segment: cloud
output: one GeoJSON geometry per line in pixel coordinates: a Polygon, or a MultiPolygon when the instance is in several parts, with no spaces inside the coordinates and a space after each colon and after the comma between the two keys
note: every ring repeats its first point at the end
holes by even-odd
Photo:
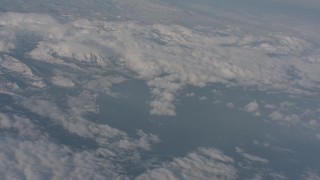
{"type": "Polygon", "coordinates": [[[226,36],[218,36],[216,31],[223,32],[223,29],[215,30],[206,29],[206,34],[202,33],[204,27],[190,28],[177,25],[155,24],[141,24],[133,22],[115,22],[91,21],[80,19],[63,24],[59,23],[49,16],[38,14],[5,13],[0,16],[0,24],[12,32],[18,33],[19,29],[36,33],[41,37],[36,48],[28,53],[33,59],[76,67],[80,65],[87,65],[104,69],[111,68],[110,65],[115,64],[136,73],[136,78],[146,80],[154,99],[150,104],[150,113],[158,115],[175,115],[174,99],[179,91],[188,85],[203,87],[209,84],[215,83],[232,84],[242,86],[253,86],[263,90],[283,91],[291,94],[308,95],[316,95],[312,89],[319,87],[319,62],[313,61],[301,61],[301,57],[305,58],[318,57],[315,47],[309,42],[299,37],[281,32],[272,34],[256,35],[245,32],[239,32],[240,35],[230,34],[230,30],[225,30],[226,36]],[[168,98],[168,93],[174,98],[168,98]],[[69,62],[72,58],[75,62],[69,62]],[[315,51],[305,51],[312,49],[315,51]]]}
{"type": "Polygon", "coordinates": [[[270,105],[272,104],[267,104],[267,106],[264,106],[266,113],[267,117],[267,121],[272,122],[273,122],[289,127],[293,126],[298,128],[302,131],[305,131],[308,136],[312,138],[316,137],[318,133],[320,128],[320,124],[319,117],[320,113],[318,109],[318,107],[313,104],[308,104],[312,102],[310,101],[305,101],[308,103],[299,103],[303,99],[299,99],[299,102],[297,101],[281,101],[277,103],[270,105]]]}
{"type": "Polygon", "coordinates": [[[192,92],[190,93],[189,93],[184,94],[188,97],[192,97],[196,94],[192,92]]]}
{"type": "Polygon", "coordinates": [[[137,131],[137,133],[140,137],[138,140],[130,137],[124,132],[110,126],[106,124],[98,124],[89,120],[89,119],[84,118],[85,113],[88,112],[97,113],[98,107],[95,103],[95,95],[87,92],[82,92],[79,96],[73,97],[69,97],[67,104],[67,108],[61,109],[54,103],[36,96],[23,99],[20,99],[21,105],[26,109],[42,117],[49,118],[51,123],[61,125],[68,132],[72,133],[84,138],[90,138],[94,139],[97,144],[103,147],[111,146],[109,142],[111,140],[116,147],[120,148],[120,147],[124,150],[129,150],[125,148],[141,149],[145,150],[149,150],[152,144],[155,144],[159,142],[157,136],[150,134],[145,134],[141,131],[137,131]],[[112,140],[113,139],[117,139],[117,141],[112,140]],[[123,144],[130,144],[128,146],[123,144]]]}
{"type": "MultiPolygon", "coordinates": [[[[7,12],[8,13],[1,14],[0,17],[0,25],[6,27],[8,31],[9,30],[15,29],[16,30],[22,28],[20,27],[25,27],[26,32],[33,32],[38,33],[41,35],[50,37],[51,34],[51,38],[58,38],[62,36],[65,32],[65,28],[55,20],[55,19],[48,15],[44,14],[29,13],[21,14],[17,13],[7,12]]],[[[19,32],[14,32],[17,33],[19,32]]]]}
{"type": "Polygon", "coordinates": [[[10,75],[15,76],[19,76],[27,83],[32,86],[36,88],[43,88],[47,85],[43,82],[42,78],[37,76],[33,74],[32,70],[27,65],[15,58],[7,55],[2,55],[4,56],[0,57],[0,67],[2,67],[5,71],[10,72],[10,75]]]}
{"type": "Polygon", "coordinates": [[[275,109],[276,107],[276,106],[271,104],[267,104],[263,107],[269,109],[275,109]]]}
{"type": "Polygon", "coordinates": [[[25,109],[28,115],[33,117],[32,120],[11,114],[6,114],[0,113],[0,131],[4,137],[0,139],[0,147],[3,151],[0,152],[1,167],[0,174],[0,178],[5,179],[19,179],[23,178],[30,179],[46,178],[53,179],[67,179],[71,178],[78,179],[105,179],[105,177],[127,179],[122,170],[123,164],[118,163],[123,161],[132,163],[137,165],[141,163],[139,152],[151,150],[152,146],[160,141],[156,135],[144,133],[142,130],[138,130],[136,138],[129,137],[126,133],[106,125],[97,124],[82,117],[85,111],[92,111],[92,107],[83,108],[83,104],[91,106],[96,103],[90,101],[91,93],[83,93],[78,97],[70,97],[69,103],[63,110],[59,108],[52,102],[46,101],[39,97],[30,97],[26,99],[20,99],[21,104],[25,109]],[[83,145],[76,145],[80,143],[83,145]]]}
{"type": "MultiPolygon", "coordinates": [[[[98,95],[97,93],[86,91],[84,89],[84,91],[75,96],[69,96],[66,98],[68,107],[71,109],[72,113],[80,116],[85,114],[88,113],[95,113],[95,114],[99,113],[99,104],[98,106],[96,102],[98,95]]],[[[55,106],[54,104],[53,106],[55,106]]]]}
{"type": "Polygon", "coordinates": [[[255,116],[260,116],[259,107],[259,105],[256,101],[256,100],[253,101],[247,104],[244,108],[244,110],[250,113],[254,113],[255,116]]]}
{"type": "Polygon", "coordinates": [[[181,85],[177,83],[171,82],[170,81],[175,77],[171,76],[166,76],[168,77],[160,78],[155,78],[152,80],[148,81],[148,86],[155,87],[151,89],[151,94],[154,96],[155,100],[151,101],[150,104],[151,109],[150,112],[151,114],[160,115],[166,115],[173,116],[176,114],[175,111],[175,107],[173,104],[173,100],[174,102],[175,98],[174,94],[180,89],[181,89],[181,85]]]}
{"type": "Polygon", "coordinates": [[[160,139],[156,136],[152,134],[147,134],[145,133],[141,130],[137,130],[137,134],[138,134],[139,138],[138,140],[126,139],[124,139],[119,141],[119,147],[121,147],[127,149],[133,149],[138,147],[144,150],[151,150],[151,145],[154,144],[159,143],[160,141],[160,139]]]}
{"type": "Polygon", "coordinates": [[[277,173],[270,171],[272,172],[270,172],[267,174],[262,173],[258,174],[260,173],[254,175],[251,179],[254,180],[272,179],[285,180],[289,179],[285,176],[281,174],[277,173]]]}
{"type": "Polygon", "coordinates": [[[281,153],[290,154],[294,154],[295,152],[291,149],[289,149],[287,148],[274,145],[270,142],[269,141],[265,141],[261,142],[257,140],[255,140],[254,139],[253,144],[256,146],[264,148],[267,148],[273,151],[281,153]]]}
{"type": "Polygon", "coordinates": [[[222,94],[222,92],[220,90],[214,89],[213,88],[212,93],[216,96],[221,96],[222,94]]]}
{"type": "Polygon", "coordinates": [[[268,116],[273,120],[282,120],[284,116],[282,113],[275,111],[273,112],[268,116]]]}
{"type": "Polygon", "coordinates": [[[296,125],[300,123],[302,123],[301,120],[300,116],[295,114],[287,114],[285,115],[277,111],[272,112],[269,116],[272,119],[270,120],[278,121],[280,123],[288,125],[296,125]]]}
{"type": "Polygon", "coordinates": [[[11,52],[9,51],[15,48],[16,39],[16,36],[14,32],[1,29],[0,32],[1,39],[0,44],[0,51],[5,52],[11,52]]]}
{"type": "Polygon", "coordinates": [[[251,102],[245,106],[245,111],[249,112],[253,112],[258,110],[259,109],[259,105],[255,100],[251,102]]]}
{"type": "MultiPolygon", "coordinates": [[[[160,140],[155,136],[146,134],[140,130],[136,133],[141,137],[137,139],[129,139],[125,137],[120,138],[116,144],[100,145],[97,149],[85,150],[78,149],[75,151],[66,145],[54,143],[50,138],[50,134],[45,135],[41,128],[28,119],[16,116],[12,117],[5,114],[0,114],[0,129],[14,129],[19,132],[18,138],[15,134],[10,133],[1,138],[1,147],[0,158],[1,162],[0,169],[0,177],[5,179],[20,178],[32,179],[39,178],[62,179],[74,178],[75,179],[105,179],[105,177],[109,177],[113,179],[129,179],[126,175],[122,175],[122,165],[117,163],[120,158],[127,163],[131,161],[133,163],[139,163],[139,156],[131,155],[133,156],[120,157],[124,153],[129,153],[139,147],[145,150],[150,150],[150,140],[156,143],[160,140]]],[[[204,179],[236,179],[237,175],[237,171],[233,165],[235,160],[223,154],[221,151],[211,148],[199,148],[197,151],[189,153],[184,157],[175,158],[172,162],[162,164],[161,167],[146,171],[135,179],[161,179],[164,177],[171,179],[191,178],[204,179]]]]}
{"type": "Polygon", "coordinates": [[[200,99],[198,100],[202,101],[206,101],[208,98],[206,96],[202,96],[198,98],[200,99]]]}
{"type": "MultiPolygon", "coordinates": [[[[140,150],[147,151],[160,140],[157,136],[137,130],[135,138],[120,130],[103,123],[98,124],[85,117],[87,113],[99,113],[99,107],[96,103],[97,95],[102,92],[112,94],[112,86],[125,80],[122,76],[107,75],[110,73],[122,75],[131,79],[141,79],[149,86],[152,98],[149,103],[151,115],[176,116],[175,105],[177,95],[186,87],[192,86],[203,87],[217,83],[235,86],[254,88],[266,92],[272,91],[298,96],[310,95],[316,98],[318,94],[320,69],[319,50],[308,38],[312,38],[307,32],[302,35],[273,25],[268,28],[272,34],[258,33],[261,22],[249,20],[243,25],[221,26],[214,24],[214,28],[208,26],[186,27],[163,21],[122,21],[102,21],[74,16],[68,20],[58,21],[48,15],[29,13],[1,13],[0,18],[0,41],[1,70],[35,88],[47,87],[48,81],[63,88],[78,87],[76,92],[66,92],[61,99],[49,91],[23,90],[9,78],[5,79],[6,92],[13,92],[14,86],[18,89],[13,99],[16,105],[24,110],[18,114],[25,116],[33,115],[31,119],[10,114],[0,115],[0,124],[4,137],[0,139],[2,170],[0,174],[9,179],[20,179],[24,178],[35,179],[64,179],[75,178],[81,179],[130,178],[122,176],[124,163],[140,164],[140,150]],[[33,49],[27,51],[23,56],[31,61],[36,60],[53,69],[59,68],[61,71],[52,70],[54,75],[49,73],[42,77],[28,63],[4,54],[8,54],[14,50],[19,50],[20,38],[27,36],[21,32],[36,36],[33,49]],[[45,131],[52,127],[60,127],[72,141],[74,137],[97,143],[93,149],[73,149],[71,144],[55,142],[53,130],[45,131]],[[246,24],[255,24],[255,29],[251,31],[245,28],[246,24]],[[26,97],[31,93],[35,96],[26,97]]],[[[198,179],[236,179],[237,171],[234,167],[234,160],[217,150],[209,148],[201,148],[182,157],[178,157],[160,167],[143,173],[139,178],[153,178],[184,179],[191,177],[198,179]]],[[[143,14],[147,11],[155,20],[160,13],[172,18],[175,8],[170,9],[171,14],[163,13],[168,7],[164,6],[160,9],[151,2],[145,1],[146,7],[132,1],[116,3],[139,8],[143,11],[131,8],[129,14],[143,14]]],[[[277,114],[270,115],[271,119],[287,122],[300,122],[305,115],[288,114],[287,110],[293,107],[284,104],[277,114]]],[[[238,149],[240,155],[248,161],[266,163],[266,159],[250,154],[238,149]]],[[[244,107],[248,111],[259,115],[259,104],[255,100],[244,107]]],[[[228,20],[231,15],[220,14],[222,24],[233,23],[228,20]]],[[[316,124],[315,120],[304,126],[309,127],[316,124]]]]}
{"type": "Polygon", "coordinates": [[[138,180],[148,179],[152,179],[159,180],[164,178],[172,180],[181,179],[226,179],[237,179],[237,170],[233,166],[234,160],[224,154],[218,150],[210,148],[200,148],[196,151],[188,154],[184,157],[174,158],[172,162],[164,163],[161,167],[151,170],[149,170],[136,178],[138,180]]]}
{"type": "Polygon", "coordinates": [[[226,104],[226,107],[231,109],[234,108],[234,104],[229,102],[229,103],[226,104]]]}
{"type": "Polygon", "coordinates": [[[258,156],[247,153],[242,149],[238,147],[235,148],[235,149],[237,153],[241,155],[241,156],[247,160],[252,162],[255,163],[260,163],[265,164],[269,163],[269,160],[262,158],[258,156]]]}
{"type": "Polygon", "coordinates": [[[114,166],[111,160],[103,158],[104,162],[101,161],[102,156],[99,157],[95,152],[86,151],[74,152],[66,147],[51,143],[44,139],[34,140],[27,140],[21,141],[11,138],[6,138],[5,140],[1,139],[1,166],[0,174],[1,179],[58,179],[95,179],[105,179],[105,177],[120,178],[121,176],[121,170],[114,166]]]}
{"type": "Polygon", "coordinates": [[[160,99],[161,100],[155,100],[150,103],[150,105],[152,109],[150,110],[150,114],[157,115],[163,115],[172,116],[176,115],[175,108],[173,104],[169,101],[160,99]]]}
{"type": "MultiPolygon", "coordinates": [[[[288,177],[274,169],[269,165],[270,161],[269,160],[256,155],[251,154],[247,152],[243,149],[239,147],[235,147],[235,152],[242,158],[237,161],[238,166],[239,174],[244,172],[243,178],[248,179],[282,179],[284,180],[289,179],[288,177]]],[[[265,142],[263,143],[256,141],[255,144],[264,148],[269,148],[275,151],[283,153],[294,153],[286,149],[281,150],[275,149],[279,147],[274,147],[268,143],[265,142]]]]}
{"type": "Polygon", "coordinates": [[[55,85],[67,88],[70,88],[75,86],[75,84],[72,80],[62,76],[56,76],[52,77],[52,83],[55,85]]]}
{"type": "Polygon", "coordinates": [[[32,77],[34,76],[30,68],[26,65],[18,60],[18,59],[8,56],[7,57],[6,55],[2,57],[0,62],[2,67],[11,72],[13,72],[21,74],[24,76],[32,77]]]}
{"type": "Polygon", "coordinates": [[[317,171],[312,169],[308,169],[304,174],[303,176],[302,174],[302,179],[305,180],[320,180],[320,173],[317,171]]]}
{"type": "Polygon", "coordinates": [[[5,132],[9,132],[13,130],[18,130],[17,132],[18,136],[22,136],[20,137],[26,136],[31,137],[35,137],[39,135],[39,131],[36,127],[29,119],[20,117],[20,116],[10,114],[6,114],[0,113],[0,131],[5,132]]]}
{"type": "Polygon", "coordinates": [[[83,80],[81,83],[82,87],[87,90],[89,91],[98,92],[102,92],[107,94],[110,96],[116,97],[118,93],[114,93],[112,90],[112,86],[116,84],[119,84],[126,81],[127,80],[125,77],[118,75],[111,75],[107,76],[99,75],[96,73],[94,73],[94,74],[87,75],[91,77],[86,80],[83,80]]]}
{"type": "Polygon", "coordinates": [[[303,6],[308,7],[320,7],[320,5],[319,1],[315,0],[305,0],[303,3],[299,0],[270,0],[268,1],[277,2],[284,2],[290,4],[296,5],[302,7],[300,6],[305,7],[303,6]]]}
{"type": "Polygon", "coordinates": [[[110,177],[120,177],[120,170],[116,168],[108,157],[99,156],[95,151],[75,151],[64,145],[53,142],[48,138],[47,132],[42,132],[38,125],[34,124],[30,119],[21,117],[14,115],[4,114],[0,113],[0,130],[5,132],[0,140],[0,150],[1,148],[0,157],[1,162],[0,167],[0,178],[3,179],[64,179],[72,178],[77,179],[85,178],[102,179],[107,175],[110,177]],[[103,163],[100,158],[105,158],[103,163]],[[104,169],[102,172],[100,168],[104,169]]]}

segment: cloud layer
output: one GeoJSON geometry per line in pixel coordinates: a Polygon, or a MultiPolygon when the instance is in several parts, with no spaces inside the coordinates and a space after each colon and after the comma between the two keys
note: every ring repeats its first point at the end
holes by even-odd
{"type": "MultiPolygon", "coordinates": [[[[29,54],[32,58],[52,63],[73,66],[68,60],[72,59],[81,64],[106,69],[112,64],[118,64],[136,73],[137,77],[146,81],[154,98],[150,103],[151,114],[162,115],[175,115],[174,101],[177,93],[186,86],[197,86],[202,87],[208,84],[221,83],[242,86],[251,86],[266,90],[279,91],[302,95],[317,95],[315,89],[319,88],[319,69],[320,64],[317,60],[319,56],[318,50],[309,42],[293,35],[286,35],[281,32],[273,34],[259,35],[249,34],[236,29],[226,30],[221,30],[225,35],[221,37],[215,29],[206,29],[207,34],[201,33],[206,27],[199,26],[191,29],[183,26],[158,24],[144,25],[132,22],[116,22],[90,21],[83,19],[76,20],[67,24],[59,23],[49,16],[37,14],[27,14],[7,13],[0,16],[0,25],[7,27],[1,33],[17,32],[21,29],[37,33],[42,39],[38,44],[29,54]]],[[[14,44],[14,40],[5,43],[14,44]]]]}
{"type": "MultiPolygon", "coordinates": [[[[257,33],[256,30],[249,31],[245,28],[246,24],[254,24],[258,28],[261,23],[252,19],[244,20],[244,25],[235,24],[210,26],[206,25],[190,26],[162,21],[147,21],[141,22],[118,17],[119,21],[107,21],[78,17],[74,17],[64,21],[59,21],[50,15],[31,13],[9,13],[0,13],[0,92],[10,94],[14,105],[2,108],[9,113],[0,113],[0,133],[4,135],[0,140],[0,173],[2,179],[69,179],[104,179],[108,177],[115,179],[131,179],[125,175],[125,163],[136,167],[144,163],[141,152],[151,150],[160,140],[158,136],[137,130],[133,137],[122,131],[103,123],[97,123],[87,117],[91,114],[99,114],[99,107],[96,102],[99,95],[104,93],[116,97],[112,90],[113,85],[131,79],[143,80],[150,89],[151,99],[149,103],[150,115],[176,116],[177,97],[182,90],[190,86],[203,87],[220,83],[228,87],[237,87],[258,89],[264,92],[283,93],[298,97],[310,96],[315,97],[319,96],[320,80],[320,51],[316,44],[308,40],[313,37],[289,31],[281,26],[275,28],[271,26],[265,31],[273,33],[257,33]],[[20,47],[25,37],[29,41],[27,50],[20,47]],[[43,65],[43,69],[32,66],[33,61],[43,65]],[[71,139],[71,141],[59,141],[59,139],[71,139]],[[61,133],[69,137],[60,137],[61,133]],[[16,55],[21,49],[25,50],[16,55]]],[[[237,179],[239,162],[213,148],[200,148],[181,157],[177,157],[141,174],[137,179],[158,179],[163,177],[170,179],[237,179]]],[[[318,117],[319,109],[300,110],[301,114],[293,113],[296,109],[289,103],[284,103],[266,106],[268,120],[288,125],[297,125],[311,129],[314,136],[319,139],[318,131],[320,127],[318,117]]],[[[163,6],[154,6],[153,2],[140,1],[147,4],[140,6],[142,18],[144,12],[152,13],[153,18],[164,12],[171,12],[163,16],[177,15],[176,9],[163,6]]],[[[246,163],[268,164],[269,160],[248,153],[237,146],[236,151],[246,163]]],[[[244,110],[259,116],[262,111],[262,103],[251,99],[244,106],[244,110]]],[[[268,170],[268,177],[286,179],[272,170],[268,170]]],[[[125,5],[136,8],[138,4],[131,2],[119,3],[120,7],[125,5]]],[[[232,23],[232,14],[222,20],[224,24],[232,23]]],[[[309,171],[305,177],[319,177],[316,173],[309,171]]],[[[226,103],[227,108],[234,109],[235,103],[226,103]]],[[[138,15],[136,9],[126,13],[138,15]]],[[[264,178],[262,174],[257,174],[255,179],[264,178]]],[[[200,100],[211,100],[203,95],[200,100]]],[[[185,95],[192,97],[194,93],[185,95]]]]}

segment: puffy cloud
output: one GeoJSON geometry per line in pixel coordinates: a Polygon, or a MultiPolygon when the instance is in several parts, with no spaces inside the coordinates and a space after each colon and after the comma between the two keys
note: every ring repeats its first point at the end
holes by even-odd
{"type": "Polygon", "coordinates": [[[150,104],[151,109],[150,112],[151,114],[160,115],[167,115],[171,116],[175,115],[175,107],[173,104],[173,100],[174,102],[175,98],[174,94],[180,89],[181,89],[181,85],[177,83],[171,82],[174,78],[173,76],[166,76],[168,77],[160,78],[155,78],[149,81],[148,82],[148,86],[153,87],[150,93],[154,96],[155,100],[151,101],[150,104]]]}
{"type": "Polygon", "coordinates": [[[280,122],[278,123],[283,123],[287,125],[295,125],[299,123],[302,123],[300,118],[301,117],[295,114],[291,114],[285,115],[277,111],[272,112],[269,116],[272,120],[274,120],[280,122]]]}
{"type": "Polygon", "coordinates": [[[127,149],[133,149],[137,147],[139,147],[144,150],[149,150],[151,149],[151,145],[156,143],[160,142],[160,139],[156,136],[152,134],[147,134],[145,133],[141,130],[137,130],[137,134],[138,134],[140,138],[137,140],[124,139],[119,141],[119,147],[121,147],[127,149]]]}
{"type": "Polygon", "coordinates": [[[75,151],[64,145],[53,142],[48,137],[48,132],[42,132],[41,128],[29,119],[14,115],[4,114],[0,114],[0,129],[6,133],[2,134],[0,149],[1,149],[0,156],[1,163],[0,166],[0,175],[1,179],[48,179],[66,179],[70,178],[79,179],[84,178],[103,179],[107,175],[111,177],[120,177],[120,169],[116,168],[111,161],[110,157],[104,157],[96,153],[106,148],[100,148],[97,152],[93,151],[75,151]],[[102,163],[101,158],[105,158],[102,163]],[[102,167],[105,171],[100,171],[102,167]]]}
{"type": "Polygon", "coordinates": [[[254,113],[257,117],[258,116],[260,115],[259,110],[259,105],[256,101],[256,100],[253,101],[247,104],[244,108],[244,110],[250,113],[254,113]]]}
{"type": "Polygon", "coordinates": [[[258,110],[259,109],[259,105],[255,100],[251,102],[245,106],[245,110],[248,112],[253,112],[258,110]]]}
{"type": "Polygon", "coordinates": [[[165,163],[160,167],[146,172],[136,178],[137,180],[150,179],[159,180],[164,178],[172,180],[181,179],[226,179],[237,179],[237,170],[233,166],[233,159],[225,155],[221,152],[215,149],[209,148],[201,148],[194,152],[188,154],[184,157],[174,158],[172,162],[165,163]]]}
{"type": "Polygon", "coordinates": [[[283,114],[277,111],[275,111],[273,112],[268,116],[273,120],[282,120],[284,116],[283,114]]]}
{"type": "Polygon", "coordinates": [[[270,104],[266,104],[264,107],[268,109],[275,109],[277,107],[274,105],[270,104]]]}
{"type": "Polygon", "coordinates": [[[160,99],[161,100],[155,100],[150,103],[151,109],[150,113],[154,115],[165,115],[172,116],[176,115],[175,111],[175,107],[174,106],[171,102],[171,101],[164,100],[160,99]]]}
{"type": "Polygon", "coordinates": [[[267,106],[264,106],[266,111],[268,121],[273,122],[275,122],[282,125],[289,126],[294,126],[298,128],[303,131],[307,130],[306,134],[309,134],[309,137],[315,137],[317,133],[318,134],[320,127],[319,115],[320,115],[318,108],[319,107],[312,105],[314,104],[309,104],[309,102],[305,103],[284,101],[283,102],[279,102],[271,105],[272,104],[267,104],[267,106]]]}
{"type": "Polygon", "coordinates": [[[18,136],[24,137],[23,136],[35,137],[39,135],[39,130],[36,129],[36,127],[29,119],[20,117],[16,115],[6,114],[0,113],[0,131],[9,132],[13,130],[17,130],[18,136]]]}
{"type": "Polygon", "coordinates": [[[56,76],[52,77],[52,83],[55,85],[67,88],[70,88],[75,86],[75,84],[72,80],[62,76],[56,76]]]}

